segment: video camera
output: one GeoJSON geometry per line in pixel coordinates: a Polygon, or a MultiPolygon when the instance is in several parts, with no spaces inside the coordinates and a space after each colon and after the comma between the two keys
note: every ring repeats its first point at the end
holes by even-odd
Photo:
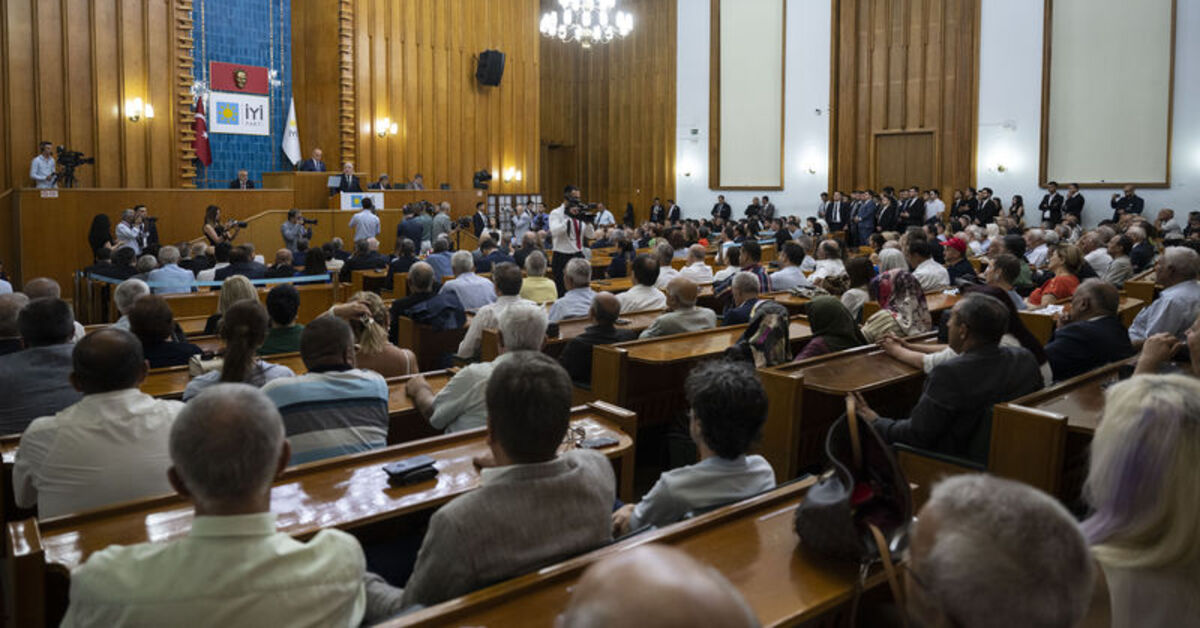
{"type": "Polygon", "coordinates": [[[598,213],[598,205],[595,203],[586,203],[569,197],[564,200],[565,209],[565,213],[573,218],[580,220],[586,223],[594,223],[598,213]]]}
{"type": "Polygon", "coordinates": [[[62,167],[62,172],[58,173],[55,180],[68,188],[74,187],[76,183],[75,168],[81,165],[95,164],[95,157],[84,157],[82,152],[67,150],[61,144],[57,148],[57,154],[56,161],[58,165],[62,167]]]}
{"type": "Polygon", "coordinates": [[[318,219],[303,218],[302,223],[306,225],[314,225],[318,224],[318,219]]]}
{"type": "Polygon", "coordinates": [[[234,225],[239,228],[247,228],[248,226],[248,222],[242,221],[237,221],[233,223],[235,224],[234,225]]]}

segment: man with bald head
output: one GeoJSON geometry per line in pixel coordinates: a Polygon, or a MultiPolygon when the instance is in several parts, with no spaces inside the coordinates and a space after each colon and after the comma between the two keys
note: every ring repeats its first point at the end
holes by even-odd
{"type": "Polygon", "coordinates": [[[586,328],[583,333],[570,340],[564,347],[559,357],[559,362],[567,371],[573,381],[578,384],[590,385],[592,369],[592,350],[595,345],[605,345],[635,339],[637,334],[631,330],[616,328],[615,324],[620,314],[620,303],[614,295],[608,292],[600,292],[595,294],[589,314],[594,324],[586,328]]]}
{"type": "Polygon", "coordinates": [[[711,329],[716,326],[716,313],[710,309],[696,306],[699,288],[695,282],[683,277],[675,277],[666,285],[666,303],[668,312],[660,316],[646,329],[641,333],[640,338],[650,338],[674,334],[711,329]]]}
{"type": "Polygon", "coordinates": [[[297,275],[293,263],[293,255],[290,249],[284,248],[280,248],[276,253],[273,264],[266,270],[266,278],[278,278],[291,277],[297,275]]]}
{"type": "Polygon", "coordinates": [[[343,531],[325,529],[303,542],[276,530],[276,518],[270,511],[272,482],[282,474],[290,456],[280,416],[269,399],[254,387],[242,384],[219,384],[198,395],[180,412],[168,436],[169,469],[161,474],[176,492],[194,504],[195,514],[188,536],[175,541],[112,546],[94,554],[71,575],[70,605],[63,626],[170,625],[185,617],[202,618],[206,625],[358,626],[366,609],[365,558],[356,539],[343,531]]]}
{"type": "Polygon", "coordinates": [[[687,278],[699,284],[713,283],[714,279],[713,269],[705,263],[707,251],[703,245],[695,244],[688,248],[685,268],[680,270],[679,275],[687,278]]]}
{"type": "Polygon", "coordinates": [[[684,626],[719,626],[727,628],[751,628],[759,625],[756,617],[739,592],[716,570],[697,561],[679,550],[663,545],[645,545],[618,553],[590,567],[576,585],[560,624],[561,628],[599,628],[613,626],[638,626],[642,628],[664,628],[684,626]]]}
{"type": "Polygon", "coordinates": [[[0,294],[0,356],[2,356],[19,351],[24,348],[21,338],[18,320],[19,313],[29,302],[29,298],[23,293],[0,294]]]}
{"type": "Polygon", "coordinates": [[[1090,279],[1083,282],[1072,296],[1070,312],[1060,318],[1058,328],[1046,346],[1045,350],[1055,381],[1062,381],[1110,363],[1128,358],[1135,353],[1125,327],[1117,316],[1120,297],[1117,289],[1113,285],[1098,279],[1090,279]]]}
{"type": "MultiPolygon", "coordinates": [[[[39,277],[28,281],[24,286],[23,291],[30,301],[42,298],[46,298],[61,299],[61,288],[57,281],[53,279],[45,277],[39,277]]],[[[84,337],[86,332],[83,326],[76,321],[73,321],[73,335],[71,341],[76,342],[84,337]]]]}
{"type": "Polygon", "coordinates": [[[167,442],[172,423],[183,406],[182,402],[156,399],[138,390],[148,371],[140,341],[128,331],[110,328],[94,331],[74,346],[70,382],[84,397],[56,414],[35,419],[22,435],[13,471],[14,496],[18,506],[29,508],[37,506],[39,519],[83,511],[129,500],[170,493],[171,489],[165,476],[168,467],[167,442]]]}

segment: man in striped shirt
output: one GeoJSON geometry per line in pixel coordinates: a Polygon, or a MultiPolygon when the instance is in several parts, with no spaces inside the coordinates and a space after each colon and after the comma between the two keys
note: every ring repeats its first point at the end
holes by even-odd
{"type": "Polygon", "coordinates": [[[280,410],[292,454],[289,464],[294,465],[384,447],[388,429],[388,387],[383,377],[374,372],[355,368],[354,336],[348,324],[340,318],[326,315],[317,318],[304,328],[300,341],[301,356],[308,373],[302,376],[274,380],[261,388],[280,410]]]}

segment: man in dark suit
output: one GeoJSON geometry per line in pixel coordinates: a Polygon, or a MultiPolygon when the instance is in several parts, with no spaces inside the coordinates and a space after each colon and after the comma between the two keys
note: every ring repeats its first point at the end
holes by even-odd
{"type": "Polygon", "coordinates": [[[762,206],[760,210],[760,217],[765,223],[775,219],[776,209],[774,205],[767,196],[762,196],[762,206]]]}
{"type": "Polygon", "coordinates": [[[389,181],[389,176],[385,173],[380,175],[378,182],[369,184],[368,189],[373,190],[388,190],[392,189],[389,181]]]}
{"type": "Polygon", "coordinates": [[[1047,185],[1047,192],[1039,204],[1043,222],[1048,222],[1053,225],[1057,225],[1061,221],[1061,217],[1063,204],[1063,197],[1057,190],[1057,183],[1051,180],[1047,185]]]}
{"type": "Polygon", "coordinates": [[[353,254],[343,265],[340,275],[341,281],[350,281],[352,271],[361,270],[380,270],[388,267],[388,258],[379,252],[379,241],[373,237],[355,242],[355,250],[353,254]]]}
{"type": "Polygon", "coordinates": [[[727,221],[730,218],[732,210],[730,205],[725,201],[725,197],[719,194],[717,202],[714,205],[711,211],[711,215],[713,219],[720,218],[727,221]]]}
{"type": "Polygon", "coordinates": [[[338,186],[333,190],[337,192],[361,192],[363,191],[358,177],[354,175],[354,165],[350,162],[346,162],[343,166],[342,173],[340,177],[338,186]]]}
{"type": "Polygon", "coordinates": [[[669,207],[667,219],[669,223],[676,223],[681,221],[681,208],[675,203],[673,199],[668,199],[667,203],[669,207]]]}
{"type": "Polygon", "coordinates": [[[1045,346],[1045,350],[1055,381],[1062,381],[1110,363],[1130,357],[1134,354],[1127,330],[1117,316],[1119,293],[1115,286],[1098,279],[1090,279],[1080,284],[1072,298],[1070,311],[1066,318],[1060,319],[1059,327],[1045,346]]]}
{"type": "Polygon", "coordinates": [[[1142,214],[1144,206],[1144,200],[1140,197],[1136,195],[1134,186],[1130,185],[1126,185],[1123,189],[1124,195],[1113,194],[1110,202],[1110,206],[1114,211],[1112,219],[1115,222],[1119,222],[1120,216],[1126,213],[1142,214]]]}
{"type": "Polygon", "coordinates": [[[825,220],[831,232],[845,229],[849,219],[850,204],[845,200],[840,191],[834,191],[832,196],[833,200],[829,202],[825,214],[825,220]]]}
{"type": "Polygon", "coordinates": [[[489,236],[486,235],[481,238],[479,246],[480,250],[480,254],[475,261],[475,268],[477,273],[489,272],[498,264],[506,262],[515,264],[516,262],[512,256],[499,249],[495,241],[489,236]]]}
{"type": "Polygon", "coordinates": [[[881,205],[876,221],[875,230],[879,232],[890,231],[896,231],[900,223],[899,210],[897,201],[891,197],[886,195],[881,198],[881,205]]]}
{"type": "Polygon", "coordinates": [[[594,323],[565,345],[559,357],[559,361],[575,383],[590,386],[592,369],[592,353],[594,345],[605,345],[634,339],[638,336],[635,331],[615,328],[615,321],[619,318],[620,303],[615,296],[607,292],[596,293],[591,306],[590,315],[594,323]]]}
{"type": "Polygon", "coordinates": [[[649,222],[660,224],[664,222],[666,218],[666,212],[659,197],[655,197],[652,204],[649,215],[649,222]]]}
{"type": "Polygon", "coordinates": [[[487,216],[484,203],[482,202],[477,202],[475,207],[476,211],[472,218],[473,234],[479,238],[487,227],[487,216]]]}
{"type": "Polygon", "coordinates": [[[722,316],[722,325],[726,326],[738,324],[748,323],[754,306],[757,302],[760,289],[760,280],[753,273],[742,271],[734,275],[731,284],[731,291],[732,303],[724,312],[722,316]]]}
{"type": "Polygon", "coordinates": [[[865,245],[869,243],[870,234],[874,232],[877,205],[873,199],[875,195],[873,191],[870,190],[860,193],[860,198],[861,202],[853,219],[855,227],[855,245],[865,245]]]}
{"type": "Polygon", "coordinates": [[[233,248],[229,255],[229,265],[216,271],[214,275],[214,281],[223,281],[232,275],[243,275],[250,279],[259,279],[266,278],[266,266],[253,261],[252,253],[250,249],[242,244],[233,248]]]}
{"type": "Polygon", "coordinates": [[[254,189],[255,185],[253,181],[249,180],[248,173],[245,169],[240,169],[235,180],[231,181],[229,185],[229,189],[240,189],[244,190],[249,189],[254,189]]]}
{"type": "Polygon", "coordinates": [[[1075,216],[1078,220],[1078,224],[1082,224],[1082,213],[1085,202],[1084,196],[1079,193],[1079,185],[1071,182],[1068,186],[1068,194],[1064,202],[1063,211],[1066,214],[1075,216]]]}
{"type": "Polygon", "coordinates": [[[904,218],[905,226],[915,226],[919,227],[924,224],[925,204],[919,186],[913,186],[908,189],[908,197],[905,204],[902,208],[901,213],[904,218]]]}
{"type": "Polygon", "coordinates": [[[310,159],[303,160],[299,165],[298,170],[309,172],[326,172],[326,165],[323,159],[323,151],[319,148],[315,148],[310,159]]]}
{"type": "Polygon", "coordinates": [[[1128,229],[1126,233],[1134,243],[1129,255],[1130,261],[1133,267],[1135,273],[1140,273],[1150,267],[1157,253],[1155,248],[1147,239],[1146,233],[1145,229],[1140,226],[1135,226],[1128,229]]]}

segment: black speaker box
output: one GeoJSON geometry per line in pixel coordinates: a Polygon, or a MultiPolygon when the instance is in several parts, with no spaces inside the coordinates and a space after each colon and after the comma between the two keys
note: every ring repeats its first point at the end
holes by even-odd
{"type": "Polygon", "coordinates": [[[479,55],[478,63],[476,73],[476,77],[480,84],[490,86],[497,86],[500,84],[503,74],[505,62],[505,54],[497,50],[486,50],[479,55]]]}

